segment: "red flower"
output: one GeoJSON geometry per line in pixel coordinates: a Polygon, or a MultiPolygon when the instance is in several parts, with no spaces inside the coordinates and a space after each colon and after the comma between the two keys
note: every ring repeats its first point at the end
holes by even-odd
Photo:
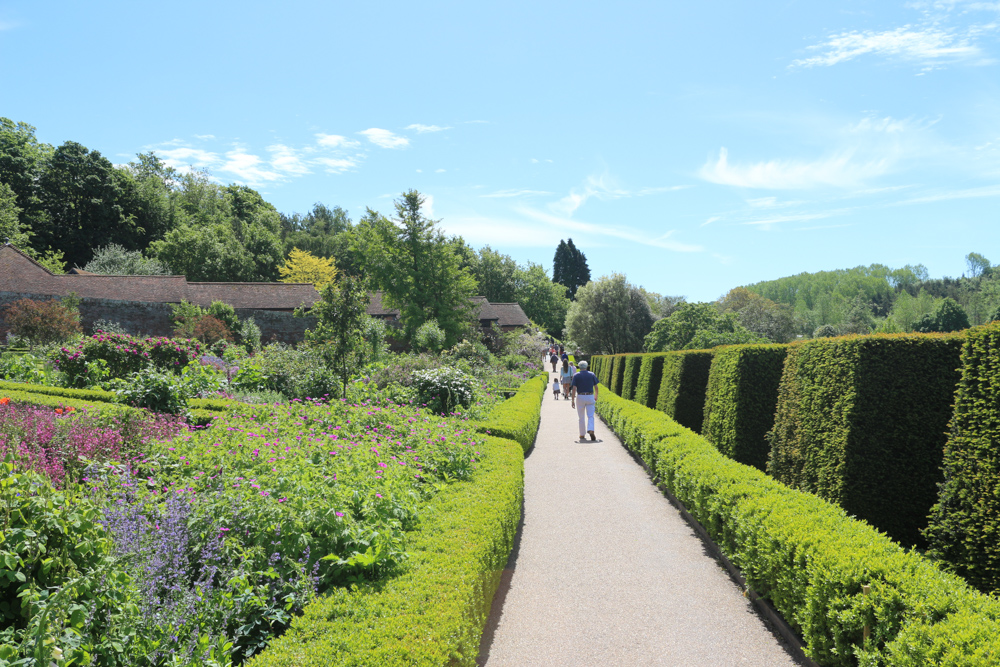
{"type": "Polygon", "coordinates": [[[7,397],[3,397],[1,398],[0,399],[0,405],[5,405],[9,404],[11,398],[7,397]]]}
{"type": "Polygon", "coordinates": [[[58,408],[54,410],[56,414],[63,414],[63,410],[62,408],[58,408]]]}

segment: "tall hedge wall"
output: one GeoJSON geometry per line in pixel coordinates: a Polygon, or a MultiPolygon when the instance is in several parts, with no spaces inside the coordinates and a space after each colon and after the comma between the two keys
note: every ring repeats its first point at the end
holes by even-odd
{"type": "Polygon", "coordinates": [[[650,353],[641,355],[641,361],[635,393],[633,400],[640,404],[655,409],[663,373],[663,359],[668,353],[650,353]]]}
{"type": "Polygon", "coordinates": [[[923,544],[919,531],[926,526],[926,517],[937,496],[943,447],[958,376],[962,334],[897,334],[819,339],[789,346],[781,382],[767,470],[776,479],[841,505],[849,513],[866,520],[905,544],[923,544]]]}
{"type": "Polygon", "coordinates": [[[770,601],[787,622],[801,633],[808,655],[820,665],[835,667],[925,667],[968,667],[1000,664],[1000,600],[979,594],[958,577],[941,571],[933,562],[901,546],[825,500],[784,486],[758,470],[723,457],[711,444],[662,414],[603,391],[596,406],[600,414],[628,448],[639,454],[659,482],[671,492],[704,527],[744,575],[750,588],[770,601]]]}
{"type": "Polygon", "coordinates": [[[624,376],[625,366],[625,355],[623,354],[613,355],[612,375],[611,377],[610,388],[617,394],[621,393],[624,376]]]}
{"type": "Polygon", "coordinates": [[[601,377],[602,365],[602,361],[603,357],[599,356],[593,356],[590,360],[588,369],[597,376],[600,382],[601,377]]]}
{"type": "Polygon", "coordinates": [[[639,378],[639,368],[644,355],[638,354],[630,354],[625,356],[624,361],[624,367],[621,396],[629,400],[633,400],[636,388],[636,384],[639,378]]]}
{"type": "Polygon", "coordinates": [[[735,460],[762,470],[766,469],[769,447],[765,436],[773,425],[779,385],[787,349],[786,345],[739,345],[717,349],[711,364],[705,399],[702,434],[724,454],[735,460]]]}
{"type": "Polygon", "coordinates": [[[704,405],[709,372],[713,355],[711,351],[697,350],[671,352],[663,357],[663,367],[656,408],[665,413],[680,424],[696,432],[701,432],[704,410],[704,405]]]}
{"type": "Polygon", "coordinates": [[[972,584],[981,590],[1000,593],[1000,409],[1000,323],[994,323],[968,331],[961,355],[961,372],[949,436],[944,452],[943,463],[944,481],[938,502],[932,510],[926,534],[933,554],[947,561],[972,584]]]}

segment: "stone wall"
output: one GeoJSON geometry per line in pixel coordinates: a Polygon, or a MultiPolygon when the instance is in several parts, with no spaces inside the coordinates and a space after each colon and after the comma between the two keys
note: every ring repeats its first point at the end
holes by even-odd
{"type": "MultiPolygon", "coordinates": [[[[91,333],[95,321],[102,319],[119,323],[125,330],[134,335],[170,336],[173,331],[171,304],[91,298],[80,298],[81,324],[85,333],[91,333]]],[[[305,329],[315,326],[315,319],[310,317],[295,318],[292,312],[251,309],[236,309],[237,315],[242,319],[252,316],[261,330],[261,339],[264,344],[274,341],[286,343],[296,343],[303,340],[305,329]]],[[[55,297],[43,295],[9,292],[0,292],[0,341],[5,341],[8,330],[3,320],[2,311],[5,306],[15,301],[25,298],[46,301],[55,297]]]]}

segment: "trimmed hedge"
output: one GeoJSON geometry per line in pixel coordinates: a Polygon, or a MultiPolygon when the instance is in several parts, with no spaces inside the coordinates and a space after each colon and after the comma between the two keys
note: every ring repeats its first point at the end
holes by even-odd
{"type": "Polygon", "coordinates": [[[677,497],[742,571],[752,589],[767,599],[803,637],[808,655],[822,665],[913,667],[932,664],[951,667],[1000,664],[1000,601],[977,593],[957,576],[940,571],[931,561],[903,548],[863,522],[848,517],[842,509],[811,494],[791,489],[756,469],[726,458],[704,439],[660,413],[603,390],[597,404],[600,415],[647,464],[658,481],[677,497]],[[865,625],[871,628],[870,640],[863,641],[865,625]],[[864,595],[861,586],[870,585],[870,594],[864,595]]]}
{"type": "MultiPolygon", "coordinates": [[[[113,404],[101,401],[96,401],[65,397],[28,391],[17,391],[0,388],[0,398],[7,397],[13,402],[55,408],[72,408],[76,410],[99,410],[105,413],[109,411],[124,413],[131,411],[142,411],[141,409],[119,404],[113,404]]],[[[24,387],[33,385],[20,385],[24,387]]]]}
{"type": "Polygon", "coordinates": [[[408,536],[407,552],[411,555],[400,575],[385,581],[335,590],[306,607],[302,616],[295,619],[287,631],[247,665],[251,667],[347,666],[358,667],[420,666],[433,667],[473,667],[477,660],[481,635],[519,524],[523,494],[523,457],[536,433],[527,434],[530,423],[537,429],[541,401],[547,386],[545,374],[529,380],[518,393],[495,410],[495,416],[478,426],[496,431],[505,428],[518,435],[520,441],[487,435],[479,468],[471,480],[452,484],[440,491],[418,529],[408,536]]]}
{"type": "Polygon", "coordinates": [[[624,357],[624,366],[621,396],[627,399],[633,400],[639,376],[639,369],[643,355],[639,354],[629,354],[624,357]]]}
{"type": "Polygon", "coordinates": [[[677,351],[666,354],[663,359],[663,369],[655,408],[665,413],[680,424],[696,432],[701,432],[708,377],[713,355],[711,351],[696,350],[692,351],[677,351]]]}
{"type": "Polygon", "coordinates": [[[663,359],[668,353],[650,353],[641,355],[641,361],[635,393],[633,400],[641,405],[652,408],[656,407],[663,371],[663,359]]]}
{"type": "Polygon", "coordinates": [[[0,392],[9,391],[17,391],[76,399],[91,402],[104,402],[111,403],[115,402],[117,397],[116,393],[95,389],[77,389],[4,381],[0,381],[0,392]]]}
{"type": "Polygon", "coordinates": [[[933,554],[945,560],[961,575],[980,590],[1000,593],[1000,457],[1000,322],[968,330],[961,354],[961,372],[950,430],[943,457],[943,483],[937,504],[933,507],[925,533],[933,554]]]}
{"type": "Polygon", "coordinates": [[[868,521],[905,545],[923,544],[920,532],[935,501],[942,476],[940,468],[954,393],[959,377],[960,352],[964,334],[897,334],[816,339],[789,346],[780,387],[767,471],[779,481],[837,503],[850,514],[868,521]]]}
{"type": "Polygon", "coordinates": [[[525,455],[533,445],[540,422],[540,404],[548,387],[546,375],[539,375],[524,383],[514,395],[494,408],[486,420],[476,423],[475,427],[478,432],[512,440],[520,444],[525,455]]]}
{"type": "Polygon", "coordinates": [[[603,357],[601,356],[592,356],[589,362],[589,370],[595,374],[600,380],[601,376],[602,364],[603,357]]]}
{"type": "Polygon", "coordinates": [[[706,393],[702,434],[724,454],[741,463],[765,470],[768,458],[769,446],[766,437],[773,425],[780,381],[787,349],[786,345],[737,345],[717,349],[711,364],[706,393]]]}
{"type": "Polygon", "coordinates": [[[623,354],[613,355],[612,375],[610,380],[611,384],[609,385],[616,394],[620,394],[624,378],[626,355],[623,354]]]}

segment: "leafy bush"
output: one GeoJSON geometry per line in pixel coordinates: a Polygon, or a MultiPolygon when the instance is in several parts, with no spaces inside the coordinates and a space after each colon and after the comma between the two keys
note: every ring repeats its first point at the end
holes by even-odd
{"type": "Polygon", "coordinates": [[[441,358],[426,354],[397,354],[391,356],[387,361],[370,365],[361,372],[362,379],[374,382],[381,390],[393,384],[409,387],[413,384],[413,373],[417,371],[435,369],[443,367],[444,362],[441,358]]]}
{"type": "Polygon", "coordinates": [[[128,335],[129,333],[119,322],[103,319],[98,319],[93,322],[91,329],[93,334],[102,333],[128,335]]]}
{"type": "Polygon", "coordinates": [[[945,665],[951,667],[994,664],[1000,654],[1000,602],[974,592],[959,577],[941,572],[933,563],[912,551],[907,551],[877,531],[816,496],[788,488],[759,471],[722,456],[710,443],[658,412],[602,391],[597,410],[630,449],[641,456],[659,483],[668,489],[706,529],[723,551],[743,572],[749,588],[766,598],[803,638],[808,656],[820,664],[832,667],[945,665]],[[870,639],[864,639],[866,625],[870,630],[870,639]]]}
{"type": "Polygon", "coordinates": [[[87,363],[99,358],[106,361],[108,371],[113,378],[125,378],[134,373],[141,371],[149,364],[160,370],[180,373],[188,364],[201,356],[204,347],[199,341],[162,338],[146,338],[142,339],[127,335],[98,333],[81,341],[77,345],[58,349],[53,356],[53,365],[66,375],[69,386],[81,387],[86,385],[88,373],[87,363]]]}
{"type": "Polygon", "coordinates": [[[2,354],[0,358],[0,379],[10,381],[37,384],[44,384],[46,380],[46,374],[39,366],[39,360],[31,354],[2,354]]]}
{"type": "Polygon", "coordinates": [[[1000,403],[1000,390],[996,384],[1000,357],[1000,322],[969,330],[961,352],[961,367],[953,414],[943,455],[943,482],[937,503],[933,506],[925,533],[933,555],[941,558],[973,585],[984,591],[1000,592],[1000,545],[996,539],[1000,527],[1000,458],[998,452],[1000,429],[997,419],[997,407],[1000,403]]]}
{"type": "Polygon", "coordinates": [[[475,387],[475,379],[456,368],[447,367],[433,370],[413,372],[413,385],[416,391],[416,401],[437,414],[450,414],[456,409],[462,407],[468,407],[473,401],[475,387]]]}
{"type": "Polygon", "coordinates": [[[414,349],[419,352],[428,352],[437,353],[441,351],[445,345],[446,337],[445,332],[441,329],[436,320],[432,319],[423,323],[413,334],[412,343],[414,349]]]}
{"type": "Polygon", "coordinates": [[[9,304],[3,308],[3,318],[11,333],[33,346],[62,342],[81,332],[78,312],[66,306],[62,301],[55,299],[48,301],[37,301],[29,299],[20,299],[9,304]]]}
{"type": "Polygon", "coordinates": [[[835,326],[828,324],[824,324],[814,330],[813,335],[814,338],[824,338],[835,337],[839,335],[839,331],[835,326]]]}
{"type": "Polygon", "coordinates": [[[937,498],[937,488],[942,479],[940,467],[958,374],[962,335],[912,334],[880,334],[806,341],[789,347],[781,380],[767,470],[775,479],[843,506],[848,513],[868,521],[904,544],[921,544],[920,530],[925,527],[927,514],[937,498]]]}
{"type": "Polygon", "coordinates": [[[205,315],[194,325],[192,337],[210,346],[220,341],[232,342],[233,338],[232,334],[227,326],[220,320],[210,315],[205,315]]]}
{"type": "Polygon", "coordinates": [[[663,412],[682,425],[696,432],[700,432],[704,414],[704,408],[708,379],[713,353],[708,351],[678,351],[667,354],[663,359],[663,367],[656,408],[663,412]]]}
{"type": "Polygon", "coordinates": [[[637,403],[655,409],[663,373],[663,359],[666,353],[648,353],[641,355],[640,365],[634,399],[637,403]]]}
{"type": "Polygon", "coordinates": [[[702,434],[725,455],[739,462],[765,471],[769,449],[766,436],[773,426],[779,386],[787,347],[782,345],[748,345],[724,348],[716,351],[711,363],[705,401],[702,434]]]}
{"type": "Polygon", "coordinates": [[[179,414],[186,409],[189,395],[181,378],[171,373],[163,372],[150,367],[133,374],[121,382],[121,386],[116,391],[120,402],[135,407],[148,409],[155,412],[174,414],[179,414]]]}
{"type": "Polygon", "coordinates": [[[296,349],[279,344],[270,344],[242,365],[234,380],[237,387],[249,391],[265,390],[278,392],[291,399],[319,398],[325,396],[340,396],[340,380],[331,370],[326,367],[322,355],[318,352],[308,348],[296,349]],[[263,385],[255,384],[258,378],[263,378],[263,385]]]}

